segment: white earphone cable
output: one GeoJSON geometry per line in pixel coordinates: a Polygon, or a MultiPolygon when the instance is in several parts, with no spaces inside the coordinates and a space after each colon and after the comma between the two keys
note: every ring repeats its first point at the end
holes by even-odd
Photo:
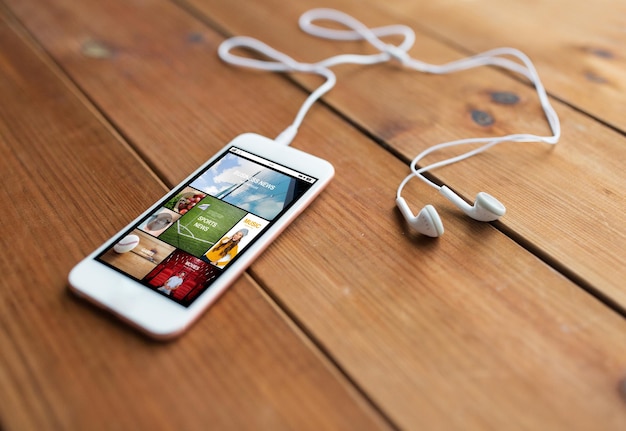
{"type": "Polygon", "coordinates": [[[532,134],[515,134],[497,137],[486,137],[462,139],[435,145],[421,152],[410,163],[411,172],[398,186],[396,197],[400,197],[402,189],[415,176],[438,190],[442,187],[423,176],[425,172],[464,160],[503,142],[542,142],[550,144],[557,144],[561,134],[559,118],[549,101],[546,91],[532,62],[523,52],[512,48],[497,48],[466,58],[439,65],[432,65],[413,58],[408,53],[415,41],[415,32],[405,25],[393,25],[370,28],[351,16],[333,9],[321,8],[307,11],[299,19],[300,28],[310,35],[331,40],[352,41],[366,41],[381,52],[374,54],[343,54],[327,58],[316,63],[305,63],[297,61],[287,55],[272,48],[264,43],[249,37],[236,37],[225,40],[218,49],[218,54],[223,61],[234,65],[261,70],[286,73],[293,72],[313,73],[323,77],[327,80],[308,96],[298,112],[293,123],[277,136],[276,141],[286,145],[290,144],[307,113],[316,101],[333,88],[336,82],[336,76],[329,68],[342,64],[352,64],[371,65],[395,60],[407,68],[431,74],[447,74],[483,66],[496,66],[522,75],[533,84],[552,133],[549,137],[532,134]],[[483,144],[460,155],[419,168],[416,165],[426,156],[441,149],[458,146],[483,144]],[[235,55],[230,52],[236,48],[250,49],[271,59],[263,60],[235,55]],[[321,20],[333,22],[346,26],[346,30],[333,29],[319,26],[314,23],[321,20]],[[403,37],[403,41],[398,45],[384,43],[380,38],[393,35],[403,37]],[[513,57],[522,64],[512,60],[506,57],[513,57]]]}

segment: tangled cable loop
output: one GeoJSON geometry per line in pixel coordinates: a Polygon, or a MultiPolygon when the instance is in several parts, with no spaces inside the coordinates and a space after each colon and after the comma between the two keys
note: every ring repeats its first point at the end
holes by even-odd
{"type": "Polygon", "coordinates": [[[353,17],[337,10],[324,8],[308,10],[299,18],[299,26],[304,32],[317,37],[333,40],[356,41],[365,40],[379,51],[389,56],[387,60],[391,59],[396,60],[403,64],[410,58],[408,52],[415,42],[415,33],[411,28],[403,25],[391,25],[373,28],[368,27],[353,17]],[[349,30],[337,30],[317,25],[313,22],[324,20],[345,26],[349,30]],[[386,44],[381,38],[388,36],[402,36],[404,41],[399,45],[386,44]]]}
{"type": "Polygon", "coordinates": [[[234,37],[226,40],[219,46],[218,53],[223,61],[235,65],[256,69],[281,72],[301,72],[318,73],[320,68],[326,68],[341,64],[375,64],[391,60],[395,60],[402,64],[408,64],[410,58],[408,51],[413,45],[415,38],[413,30],[403,25],[393,25],[375,28],[370,28],[354,18],[344,13],[331,9],[311,9],[300,17],[299,24],[303,32],[316,37],[330,40],[353,41],[366,41],[378,50],[379,54],[344,54],[331,57],[315,63],[305,63],[297,61],[285,54],[256,39],[242,36],[234,37]],[[231,51],[237,48],[250,50],[275,61],[270,61],[235,55],[231,51]],[[383,42],[380,37],[393,36],[403,36],[403,42],[397,46],[383,42]],[[317,25],[315,21],[325,21],[346,26],[344,30],[333,29],[317,25]]]}
{"type": "Polygon", "coordinates": [[[411,58],[407,52],[394,45],[386,44],[384,52],[389,55],[391,60],[394,60],[404,66],[408,66],[411,58]]]}

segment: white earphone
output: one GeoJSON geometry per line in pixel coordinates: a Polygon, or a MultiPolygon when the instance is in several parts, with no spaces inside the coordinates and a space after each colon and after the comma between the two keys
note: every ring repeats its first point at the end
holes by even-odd
{"type": "Polygon", "coordinates": [[[440,186],[424,176],[424,172],[455,163],[473,156],[503,142],[542,142],[554,145],[558,142],[561,133],[559,119],[550,102],[532,61],[521,51],[511,48],[499,48],[441,65],[432,65],[412,58],[408,53],[415,40],[415,33],[409,27],[402,25],[392,25],[374,28],[370,28],[354,18],[340,11],[322,8],[307,11],[300,17],[299,24],[303,31],[317,37],[334,40],[367,41],[381,52],[374,54],[343,54],[331,57],[315,63],[301,63],[255,39],[247,37],[236,37],[225,40],[219,47],[218,54],[223,61],[243,67],[278,72],[300,72],[317,74],[327,78],[325,82],[308,96],[293,121],[275,140],[288,146],[297,134],[298,128],[312,105],[335,85],[336,77],[329,67],[347,63],[366,65],[395,61],[407,68],[431,74],[445,74],[487,65],[499,67],[523,75],[533,84],[552,133],[551,137],[524,133],[497,137],[469,138],[438,144],[423,151],[410,162],[411,173],[397,187],[396,204],[409,225],[417,231],[431,237],[442,236],[444,229],[440,218],[433,205],[427,205],[415,217],[401,193],[404,187],[415,176],[433,187],[470,217],[476,220],[486,222],[494,221],[505,214],[506,208],[495,197],[483,192],[479,192],[472,206],[445,185],[440,186]],[[419,168],[417,164],[426,156],[440,149],[466,145],[480,146],[457,156],[419,168]],[[231,53],[233,48],[244,48],[258,52],[272,60],[262,60],[238,56],[231,53]],[[347,30],[330,29],[313,23],[320,20],[332,21],[345,26],[347,30]],[[379,38],[391,35],[401,36],[405,39],[398,46],[385,43],[379,38]],[[504,57],[515,57],[521,64],[504,57]]]}
{"type": "MultiPolygon", "coordinates": [[[[440,188],[441,194],[447,198],[467,215],[477,221],[490,222],[498,219],[505,214],[506,208],[502,203],[492,196],[484,192],[479,192],[477,195],[473,205],[467,204],[463,199],[445,185],[440,188]]],[[[439,237],[444,233],[444,229],[442,221],[435,208],[431,205],[427,205],[415,216],[410,209],[404,198],[396,197],[396,204],[410,226],[418,232],[431,237],[439,237]]]]}

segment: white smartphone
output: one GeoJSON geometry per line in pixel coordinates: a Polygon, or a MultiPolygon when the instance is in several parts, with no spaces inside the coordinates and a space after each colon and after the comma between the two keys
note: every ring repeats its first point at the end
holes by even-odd
{"type": "Polygon", "coordinates": [[[164,197],[107,242],[73,268],[69,275],[70,289],[78,295],[109,311],[154,338],[167,340],[184,332],[323,189],[334,175],[333,166],[326,161],[293,148],[277,144],[272,140],[253,133],[239,136],[164,197]]]}

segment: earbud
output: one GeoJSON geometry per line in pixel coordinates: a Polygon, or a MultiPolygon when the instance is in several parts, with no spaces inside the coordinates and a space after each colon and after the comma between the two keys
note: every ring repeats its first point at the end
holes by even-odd
{"type": "Polygon", "coordinates": [[[401,212],[410,226],[417,231],[425,235],[432,237],[440,237],[444,232],[444,228],[441,220],[435,208],[431,205],[426,205],[419,213],[416,217],[409,208],[404,198],[398,196],[396,203],[401,212]]]}
{"type": "Polygon", "coordinates": [[[444,184],[440,189],[440,193],[462,210],[465,214],[478,221],[488,222],[497,220],[497,219],[505,214],[506,209],[502,203],[492,196],[483,192],[479,192],[476,197],[475,204],[471,206],[455,193],[446,186],[444,184]]]}
{"type": "MultiPolygon", "coordinates": [[[[478,193],[473,207],[446,186],[445,185],[440,188],[440,192],[466,214],[477,221],[489,222],[494,221],[506,213],[506,209],[502,203],[492,196],[483,192],[478,193]]],[[[431,205],[427,205],[415,216],[410,209],[405,199],[401,197],[396,197],[396,204],[409,225],[418,232],[431,237],[440,237],[444,232],[443,224],[435,208],[431,205]]]]}

